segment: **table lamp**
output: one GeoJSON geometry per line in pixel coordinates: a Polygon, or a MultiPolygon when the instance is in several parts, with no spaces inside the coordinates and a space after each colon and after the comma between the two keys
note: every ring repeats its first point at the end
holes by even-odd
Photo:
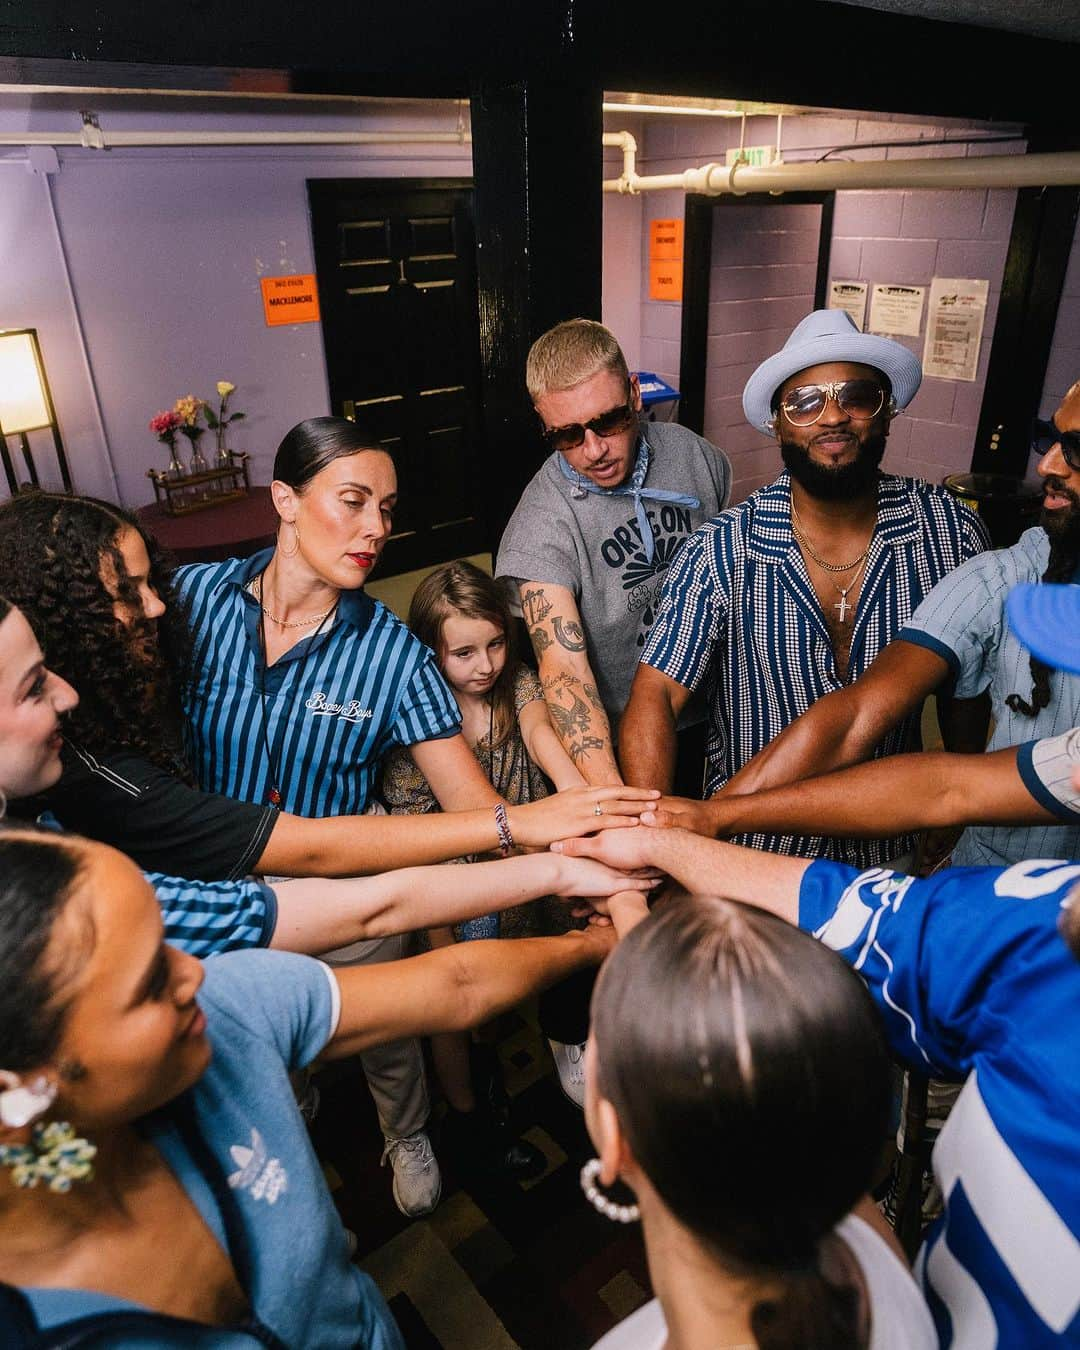
{"type": "Polygon", "coordinates": [[[72,490],[72,480],[57,421],[36,330],[28,329],[0,330],[0,456],[10,491],[15,494],[23,487],[40,485],[28,433],[46,429],[51,430],[62,481],[67,492],[72,490]],[[7,436],[18,436],[29,481],[19,484],[7,443],[7,436]]]}

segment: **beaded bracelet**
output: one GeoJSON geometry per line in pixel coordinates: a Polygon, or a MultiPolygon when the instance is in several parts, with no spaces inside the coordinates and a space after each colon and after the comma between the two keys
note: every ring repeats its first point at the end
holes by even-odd
{"type": "Polygon", "coordinates": [[[494,806],[494,811],[499,843],[499,849],[502,856],[507,857],[514,848],[514,840],[510,829],[505,805],[501,801],[494,806]]]}

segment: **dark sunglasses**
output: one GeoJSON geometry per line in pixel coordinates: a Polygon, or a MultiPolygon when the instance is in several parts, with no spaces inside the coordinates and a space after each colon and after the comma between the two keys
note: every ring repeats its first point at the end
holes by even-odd
{"type": "Polygon", "coordinates": [[[576,448],[583,444],[587,431],[602,439],[612,436],[628,428],[638,416],[628,397],[627,402],[604,412],[584,423],[572,423],[564,426],[543,430],[542,438],[550,449],[562,453],[576,448]]]}
{"type": "Polygon", "coordinates": [[[853,379],[844,381],[802,386],[789,390],[782,400],[780,406],[788,421],[794,426],[805,427],[815,424],[823,415],[830,397],[835,401],[841,412],[853,420],[862,421],[870,420],[881,411],[885,400],[885,391],[881,384],[871,379],[853,379]]]}
{"type": "Polygon", "coordinates": [[[1072,431],[1061,432],[1052,419],[1048,421],[1037,419],[1032,423],[1031,440],[1031,450],[1042,458],[1054,445],[1060,445],[1062,454],[1068,465],[1075,470],[1080,470],[1080,433],[1072,431]]]}

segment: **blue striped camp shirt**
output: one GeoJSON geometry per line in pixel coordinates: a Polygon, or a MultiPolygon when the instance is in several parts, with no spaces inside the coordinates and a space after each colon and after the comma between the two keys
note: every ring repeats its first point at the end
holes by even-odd
{"type": "MultiPolygon", "coordinates": [[[[790,525],[790,477],[785,470],[778,479],[699,528],[684,544],[667,575],[657,619],[640,659],[691,690],[704,688],[709,717],[706,747],[706,796],[711,794],[821,696],[842,687],[824,617],[790,525]]],[[[896,635],[922,599],[945,574],[989,545],[979,518],[943,489],[919,480],[881,474],[878,489],[878,520],[870,545],[852,633],[848,680],[853,682],[896,635]]],[[[910,850],[915,840],[857,840],[757,833],[738,836],[738,842],[773,852],[812,857],[825,856],[862,868],[879,865],[910,850]]],[[[918,745],[919,713],[914,713],[893,730],[874,751],[876,758],[918,745]]]]}
{"type": "Polygon", "coordinates": [[[307,818],[364,812],[381,757],[392,745],[409,745],[460,733],[460,711],[429,650],[387,609],[360,590],[342,592],[333,626],[298,643],[265,671],[265,709],[259,686],[263,665],[258,629],[260,606],[243,587],[271,561],[272,549],[247,558],[182,567],[175,575],[181,601],[187,606],[194,644],[194,676],[186,707],[193,766],[201,789],[252,802],[267,802],[273,783],[266,743],[270,743],[284,810],[307,818]]]}
{"type": "Polygon", "coordinates": [[[165,941],[171,945],[202,958],[240,949],[269,946],[278,919],[276,895],[268,885],[254,878],[228,882],[197,882],[156,873],[144,873],[154,890],[163,916],[165,941]]]}

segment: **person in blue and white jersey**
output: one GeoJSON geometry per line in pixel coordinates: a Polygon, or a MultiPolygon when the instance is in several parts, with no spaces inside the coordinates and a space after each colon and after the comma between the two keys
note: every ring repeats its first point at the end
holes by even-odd
{"type": "MultiPolygon", "coordinates": [[[[691,892],[722,895],[766,908],[820,938],[858,969],[878,1006],[892,1052],[914,1070],[965,1084],[935,1146],[932,1163],[944,1200],[944,1214],[929,1230],[916,1267],[943,1346],[977,1350],[1074,1346],[1080,1342],[1080,900],[1080,862],[1030,859],[1006,868],[950,868],[921,881],[884,868],[859,869],[825,860],[811,862],[734,846],[676,829],[639,828],[556,845],[561,852],[601,859],[616,867],[658,867],[691,892]]],[[[626,900],[611,914],[621,932],[645,916],[645,906],[626,900]]]]}

